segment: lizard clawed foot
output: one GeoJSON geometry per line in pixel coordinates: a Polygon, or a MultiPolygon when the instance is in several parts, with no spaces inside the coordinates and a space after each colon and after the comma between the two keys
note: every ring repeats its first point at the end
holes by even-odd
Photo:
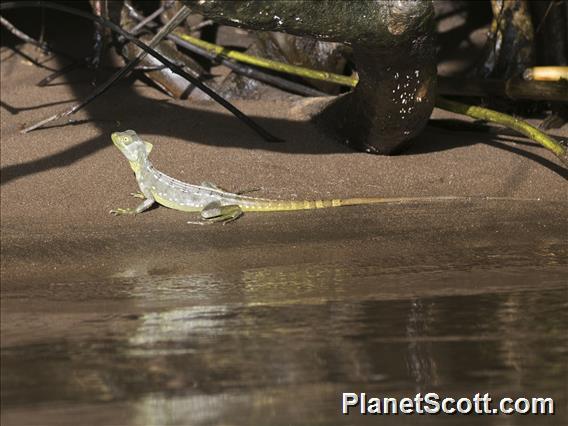
{"type": "Polygon", "coordinates": [[[225,224],[236,220],[244,213],[238,205],[221,205],[218,201],[214,201],[205,206],[200,213],[202,221],[196,222],[187,222],[191,224],[201,224],[221,223],[225,224]]]}
{"type": "Polygon", "coordinates": [[[115,216],[122,215],[126,215],[131,214],[133,215],[137,213],[136,210],[137,209],[129,208],[119,208],[111,210],[110,209],[109,213],[115,216]]]}
{"type": "Polygon", "coordinates": [[[135,198],[146,199],[146,196],[141,192],[140,191],[136,192],[130,193],[131,196],[135,198]]]}

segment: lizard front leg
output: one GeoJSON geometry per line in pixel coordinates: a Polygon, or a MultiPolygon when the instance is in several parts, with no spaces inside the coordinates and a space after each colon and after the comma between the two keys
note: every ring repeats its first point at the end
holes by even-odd
{"type": "Polygon", "coordinates": [[[140,204],[135,208],[119,208],[111,210],[109,213],[114,215],[137,214],[142,213],[153,205],[155,201],[153,198],[147,198],[140,204]]]}

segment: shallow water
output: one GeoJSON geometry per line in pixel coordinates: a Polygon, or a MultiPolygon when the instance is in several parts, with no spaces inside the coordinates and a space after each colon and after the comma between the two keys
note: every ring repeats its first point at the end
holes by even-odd
{"type": "MultiPolygon", "coordinates": [[[[85,424],[349,424],[363,422],[456,423],[455,416],[406,417],[341,416],[341,392],[363,392],[376,396],[412,397],[418,391],[458,397],[489,392],[494,399],[504,396],[549,396],[555,399],[557,415],[537,418],[537,424],[563,424],[566,418],[568,359],[566,266],[549,252],[544,256],[501,253],[501,267],[484,266],[471,258],[468,264],[453,265],[444,259],[443,267],[416,258],[415,267],[378,267],[374,258],[340,263],[309,263],[247,269],[235,272],[173,276],[127,277],[117,276],[100,281],[37,283],[2,287],[2,424],[76,424],[78,418],[85,424]]],[[[507,424],[535,424],[535,417],[518,416],[477,418],[461,415],[460,423],[507,424]]]]}

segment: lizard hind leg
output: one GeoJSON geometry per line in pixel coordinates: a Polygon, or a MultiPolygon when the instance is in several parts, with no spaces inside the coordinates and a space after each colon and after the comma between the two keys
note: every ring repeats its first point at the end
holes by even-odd
{"type": "Polygon", "coordinates": [[[226,205],[221,207],[221,214],[217,216],[206,219],[206,220],[214,222],[220,222],[224,225],[228,223],[236,220],[242,216],[244,212],[242,210],[238,205],[226,205]]]}
{"type": "Polygon", "coordinates": [[[200,214],[202,221],[200,222],[187,222],[191,224],[195,224],[216,223],[220,222],[224,224],[231,222],[237,219],[244,214],[242,210],[238,205],[222,205],[216,201],[210,203],[204,207],[200,214]]]}

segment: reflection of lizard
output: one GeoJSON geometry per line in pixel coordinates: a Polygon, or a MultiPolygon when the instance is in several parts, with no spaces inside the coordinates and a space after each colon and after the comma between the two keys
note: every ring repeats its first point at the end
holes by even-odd
{"type": "Polygon", "coordinates": [[[421,197],[399,198],[359,198],[316,200],[275,200],[251,197],[225,191],[211,183],[204,183],[200,186],[188,184],[172,178],[155,169],[148,158],[153,144],[142,141],[134,131],[128,130],[124,132],[113,133],[111,137],[114,144],[127,158],[134,172],[141,192],[132,195],[145,200],[137,207],[125,209],[119,208],[109,212],[116,215],[140,213],[148,209],[155,202],[173,209],[190,212],[200,212],[202,220],[212,222],[227,222],[237,219],[246,211],[268,212],[301,210],[385,203],[424,202],[454,200],[469,200],[469,197],[421,197]]]}

